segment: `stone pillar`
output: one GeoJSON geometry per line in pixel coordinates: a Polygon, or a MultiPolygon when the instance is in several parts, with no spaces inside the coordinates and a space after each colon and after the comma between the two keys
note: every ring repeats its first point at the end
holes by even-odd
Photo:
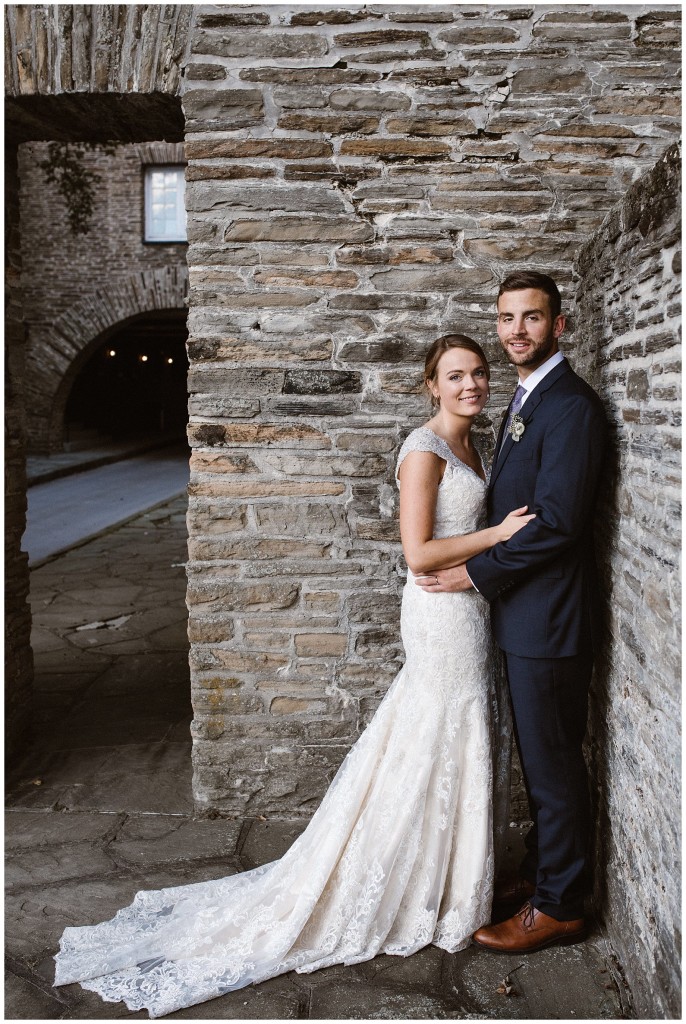
{"type": "Polygon", "coordinates": [[[30,645],[31,615],[28,602],[29,584],[28,557],[21,549],[21,540],[26,524],[26,440],[23,390],[25,355],[25,340],[19,292],[21,261],[19,222],[19,181],[17,169],[17,146],[7,146],[5,160],[5,187],[6,191],[5,222],[5,351],[6,355],[5,440],[5,681],[6,748],[7,761],[11,762],[20,750],[29,728],[31,709],[31,691],[33,676],[33,657],[30,645]]]}
{"type": "Polygon", "coordinates": [[[681,686],[680,577],[680,373],[680,201],[681,167],[679,147],[673,146],[649,173],[634,184],[578,256],[577,365],[604,398],[613,427],[613,452],[597,528],[605,604],[606,641],[595,676],[590,717],[590,760],[597,815],[595,900],[631,987],[637,1017],[680,1017],[680,720],[681,686]]]}

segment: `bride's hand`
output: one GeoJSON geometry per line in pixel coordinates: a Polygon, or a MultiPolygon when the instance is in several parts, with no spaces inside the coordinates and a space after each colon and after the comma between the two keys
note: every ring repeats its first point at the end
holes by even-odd
{"type": "Polygon", "coordinates": [[[530,521],[535,518],[535,514],[526,514],[528,506],[525,505],[512,511],[502,522],[497,528],[499,542],[506,541],[525,526],[530,521]]]}

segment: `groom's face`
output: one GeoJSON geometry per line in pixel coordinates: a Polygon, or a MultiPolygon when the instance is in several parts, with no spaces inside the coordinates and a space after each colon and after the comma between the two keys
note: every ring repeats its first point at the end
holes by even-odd
{"type": "Polygon", "coordinates": [[[498,299],[498,317],[497,330],[501,344],[511,363],[518,367],[520,377],[524,379],[558,350],[558,339],[565,327],[565,316],[552,317],[548,295],[540,289],[530,288],[505,292],[498,299]]]}

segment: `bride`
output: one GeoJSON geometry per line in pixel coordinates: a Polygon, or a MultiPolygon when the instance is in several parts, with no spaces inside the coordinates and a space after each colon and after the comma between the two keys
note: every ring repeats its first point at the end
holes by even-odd
{"type": "Polygon", "coordinates": [[[132,905],[100,925],[65,929],[57,957],[55,986],[79,982],[108,1001],[124,1001],[130,1010],[146,1009],[155,1018],[291,970],[305,972],[338,963],[355,964],[382,953],[406,956],[431,943],[451,952],[467,946],[474,931],[489,921],[493,879],[493,737],[496,700],[488,605],[477,592],[427,594],[413,580],[465,560],[511,537],[531,519],[524,508],[514,510],[498,527],[485,528],[486,470],[471,437],[471,426],[488,399],[489,368],[481,346],[463,335],[451,334],[435,340],[426,357],[425,377],[435,415],[406,439],[398,458],[401,539],[409,570],[402,600],[401,633],[407,659],[369,725],[345,759],[309,826],[280,860],[231,877],[137,894],[132,905]]]}

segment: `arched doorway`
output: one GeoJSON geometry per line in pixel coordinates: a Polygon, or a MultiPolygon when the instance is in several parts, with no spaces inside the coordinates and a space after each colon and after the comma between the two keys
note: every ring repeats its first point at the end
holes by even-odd
{"type": "MultiPolygon", "coordinates": [[[[26,479],[27,419],[36,407],[36,391],[47,383],[27,356],[26,313],[29,301],[19,284],[22,271],[22,241],[18,147],[33,140],[139,143],[182,142],[184,121],[180,99],[181,73],[188,45],[192,8],[181,5],[158,6],[141,4],[110,7],[5,6],[7,93],[5,100],[7,213],[5,225],[6,257],[6,583],[6,748],[8,760],[21,753],[32,722],[32,656],[30,642],[31,616],[27,598],[29,589],[28,559],[20,544],[26,527],[26,479]],[[94,41],[108,39],[105,48],[94,41]]],[[[66,371],[81,349],[72,347],[72,330],[81,326],[72,320],[59,335],[45,330],[47,361],[66,371]]],[[[143,280],[155,272],[139,275],[138,286],[160,307],[158,282],[143,280]]],[[[108,324],[96,324],[84,341],[97,337],[108,324]]],[[[128,315],[106,303],[104,307],[119,321],[128,315]]],[[[49,439],[49,415],[39,425],[49,439]]],[[[58,412],[61,432],[65,405],[58,412]]],[[[56,388],[51,385],[43,393],[54,396],[56,388]]],[[[116,281],[116,301],[123,292],[116,281]]]]}

